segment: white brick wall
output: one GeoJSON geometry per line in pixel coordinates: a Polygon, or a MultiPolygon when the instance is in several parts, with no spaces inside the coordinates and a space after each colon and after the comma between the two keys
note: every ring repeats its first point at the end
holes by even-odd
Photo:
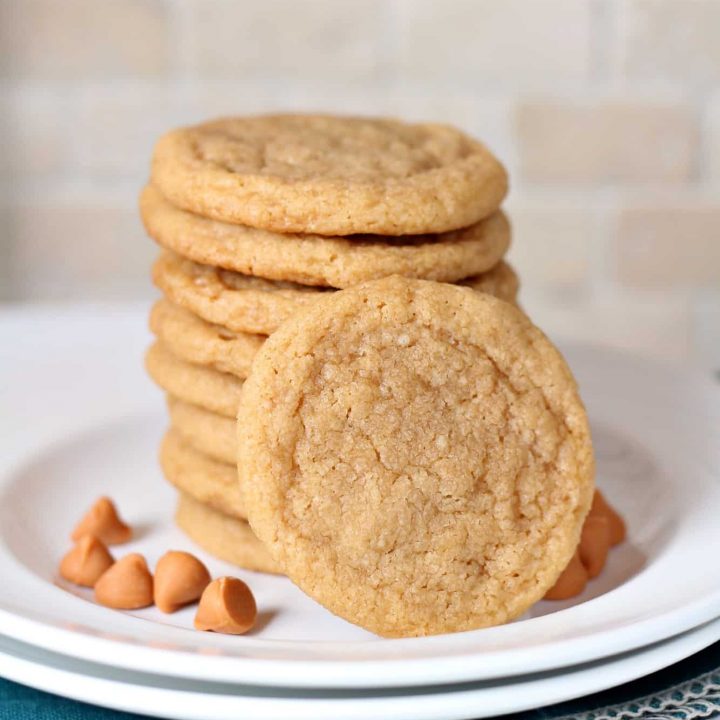
{"type": "Polygon", "coordinates": [[[610,184],[685,184],[693,179],[699,154],[697,121],[687,104],[649,102],[636,98],[623,101],[610,98],[579,103],[572,100],[534,101],[518,104],[517,129],[521,160],[521,177],[532,183],[582,184],[592,186],[610,184]]]}
{"type": "Polygon", "coordinates": [[[225,77],[238,81],[264,79],[270,82],[283,78],[294,79],[301,84],[344,83],[371,80],[379,83],[388,68],[390,47],[385,41],[385,32],[391,19],[392,3],[381,0],[267,0],[248,2],[233,0],[210,0],[191,3],[185,25],[188,45],[189,71],[203,78],[225,77]]]}
{"type": "Polygon", "coordinates": [[[139,220],[127,201],[119,204],[98,198],[90,204],[85,198],[71,196],[61,200],[36,202],[31,205],[20,204],[9,218],[14,240],[11,252],[12,286],[15,294],[22,298],[65,301],[91,298],[118,299],[150,294],[149,266],[156,252],[151,243],[144,240],[139,220]]]}
{"type": "Polygon", "coordinates": [[[629,287],[654,289],[667,292],[677,288],[720,287],[720,198],[706,201],[693,200],[686,202],[676,196],[669,196],[664,206],[636,204],[621,208],[613,244],[616,275],[623,284],[629,287]]]}
{"type": "Polygon", "coordinates": [[[85,80],[103,82],[128,75],[164,76],[171,70],[173,59],[172,4],[161,0],[53,0],[3,0],[0,4],[0,45],[2,74],[7,78],[34,81],[75,82],[85,80]]]}
{"type": "Polygon", "coordinates": [[[706,143],[705,151],[701,158],[700,166],[704,174],[716,185],[720,185],[720,92],[717,92],[709,103],[704,113],[704,118],[703,132],[705,133],[706,143]]]}
{"type": "Polygon", "coordinates": [[[484,139],[510,167],[512,189],[508,204],[516,232],[511,255],[522,277],[524,306],[552,335],[572,335],[717,367],[720,361],[720,0],[234,0],[0,0],[0,300],[128,298],[149,296],[148,265],[155,248],[142,235],[135,211],[136,194],[147,177],[149,154],[156,136],[166,128],[216,115],[289,109],[381,114],[452,122],[484,139]]]}
{"type": "Polygon", "coordinates": [[[582,89],[589,77],[591,47],[590,0],[545,0],[538,2],[523,0],[397,0],[399,16],[398,33],[400,81],[424,84],[432,81],[442,87],[452,86],[475,87],[481,92],[492,89],[501,92],[518,89],[533,92],[555,90],[559,88],[582,89]]]}
{"type": "Polygon", "coordinates": [[[620,70],[626,79],[638,84],[644,83],[678,85],[686,89],[701,90],[716,86],[720,81],[720,44],[717,39],[720,26],[720,4],[715,0],[624,0],[618,4],[616,16],[618,62],[620,70]]]}

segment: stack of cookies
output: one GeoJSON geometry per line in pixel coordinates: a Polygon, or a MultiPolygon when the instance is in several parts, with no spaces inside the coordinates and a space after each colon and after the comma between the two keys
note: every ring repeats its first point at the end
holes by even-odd
{"type": "Polygon", "coordinates": [[[266,338],[301,310],[309,311],[338,290],[394,275],[452,283],[514,303],[518,288],[517,276],[503,260],[510,242],[510,227],[499,207],[507,191],[507,176],[502,166],[483,145],[451,127],[386,120],[317,116],[281,115],[224,119],[170,132],[156,144],[150,182],[141,195],[140,208],[146,231],[163,249],[153,268],[153,280],[165,296],[151,309],[150,326],[157,339],[147,354],[146,365],[151,378],[166,392],[170,425],[159,452],[163,474],[178,491],[177,521],[187,534],[213,554],[247,568],[272,572],[283,571],[252,532],[237,477],[245,459],[238,455],[236,418],[243,385],[266,338]]]}

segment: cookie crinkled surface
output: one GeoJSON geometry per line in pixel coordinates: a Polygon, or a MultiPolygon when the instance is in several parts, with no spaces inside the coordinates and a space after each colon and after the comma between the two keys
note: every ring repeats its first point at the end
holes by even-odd
{"type": "Polygon", "coordinates": [[[337,235],[364,233],[395,235],[444,232],[475,223],[498,208],[507,191],[507,173],[486,147],[453,127],[436,124],[412,124],[390,119],[287,114],[250,117],[225,118],[175,130],[162,137],[155,147],[152,164],[152,181],[173,204],[203,216],[281,233],[295,232],[337,235]]]}
{"type": "Polygon", "coordinates": [[[386,637],[415,636],[473,629],[503,623],[522,614],[552,586],[574,553],[593,494],[594,463],[587,418],[572,375],[559,352],[522,312],[509,304],[458,286],[393,277],[329,295],[291,318],[260,349],[242,393],[238,421],[240,475],[249,522],[280,568],[302,589],[339,616],[386,637]]]}

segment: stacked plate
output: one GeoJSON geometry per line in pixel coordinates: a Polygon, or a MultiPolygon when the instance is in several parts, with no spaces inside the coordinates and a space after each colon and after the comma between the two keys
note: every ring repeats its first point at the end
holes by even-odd
{"type": "MultiPolygon", "coordinates": [[[[539,603],[526,618],[505,626],[462,634],[407,640],[381,640],[328,614],[283,578],[245,572],[257,598],[262,618],[256,633],[242,638],[191,631],[192,609],[167,617],[151,609],[126,614],[96,606],[86,592],[61,583],[55,567],[66,546],[68,532],[81,510],[100,494],[111,495],[139,532],[130,550],[140,549],[151,563],[170,546],[198,551],[174,528],[168,512],[170,491],[159,482],[154,451],[164,423],[139,360],[146,342],[141,307],[49,313],[41,311],[6,311],[0,318],[0,333],[7,339],[0,361],[0,459],[0,675],[49,691],[106,706],[165,717],[192,718],[388,718],[464,718],[489,716],[545,705],[594,692],[662,668],[720,639],[720,522],[720,390],[708,379],[596,348],[562,347],[579,381],[592,421],[598,460],[598,485],[628,520],[629,540],[612,553],[606,572],[580,597],[564,603],[539,603]]],[[[198,552],[214,575],[238,571],[198,552]]]]}

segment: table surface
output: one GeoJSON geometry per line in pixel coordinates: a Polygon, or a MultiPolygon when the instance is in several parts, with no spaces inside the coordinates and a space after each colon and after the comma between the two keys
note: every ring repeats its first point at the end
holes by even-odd
{"type": "MultiPolygon", "coordinates": [[[[622,686],[574,701],[522,713],[506,716],[507,720],[555,720],[572,718],[576,720],[689,720],[720,717],[720,641],[705,650],[664,670],[622,686]]],[[[0,679],[0,720],[127,720],[144,717],[105,709],[62,698],[8,681],[0,679]]]]}

